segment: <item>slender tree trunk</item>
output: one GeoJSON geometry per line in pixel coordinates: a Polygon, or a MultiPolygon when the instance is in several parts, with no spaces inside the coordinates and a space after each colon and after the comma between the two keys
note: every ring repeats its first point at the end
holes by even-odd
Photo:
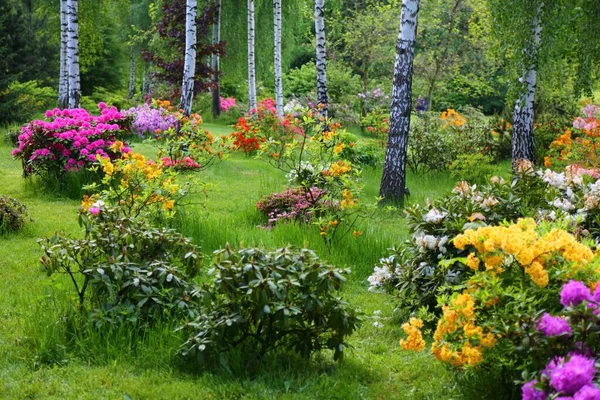
{"type": "Polygon", "coordinates": [[[252,109],[256,107],[256,95],[255,72],[255,21],[254,0],[248,0],[248,14],[247,18],[248,30],[248,98],[249,108],[252,109]]]}
{"type": "Polygon", "coordinates": [[[187,0],[186,5],[186,38],[184,68],[181,97],[181,102],[180,106],[183,110],[185,115],[189,116],[191,113],[193,99],[194,83],[196,60],[196,26],[197,0],[187,0]]]}
{"type": "MultiPolygon", "coordinates": [[[[211,65],[213,71],[212,104],[212,110],[213,118],[217,118],[221,114],[220,95],[220,57],[216,54],[212,54],[211,65]]],[[[216,0],[215,5],[216,5],[215,12],[215,20],[213,26],[213,33],[212,42],[215,46],[220,40],[221,5],[221,0],[216,0]]]]}
{"type": "Polygon", "coordinates": [[[415,39],[417,28],[419,6],[420,0],[402,0],[400,31],[397,44],[392,95],[392,102],[390,116],[390,123],[383,175],[380,190],[380,196],[387,200],[396,201],[401,201],[408,192],[406,188],[406,172],[407,148],[412,104],[412,83],[415,39]]]}
{"type": "Polygon", "coordinates": [[[524,74],[519,80],[521,85],[523,85],[523,92],[520,97],[516,100],[513,116],[512,149],[512,161],[513,169],[516,168],[518,160],[524,159],[534,162],[535,158],[534,133],[534,102],[537,76],[536,69],[536,58],[541,39],[541,16],[543,3],[540,3],[537,8],[532,20],[532,39],[525,50],[525,54],[526,64],[524,74]]]}
{"type": "Polygon", "coordinates": [[[129,81],[128,98],[131,99],[133,98],[135,90],[135,77],[136,71],[135,56],[135,52],[133,47],[131,48],[130,61],[130,76],[129,81]]]}
{"type": "Polygon", "coordinates": [[[78,0],[67,0],[68,35],[67,53],[68,55],[68,104],[69,108],[79,108],[81,95],[80,82],[79,46],[78,9],[78,0]]]}
{"type": "Polygon", "coordinates": [[[327,80],[326,77],[326,40],[325,35],[324,12],[325,0],[315,0],[315,7],[314,11],[316,39],[316,63],[317,85],[317,101],[320,107],[319,112],[321,117],[327,118],[328,110],[327,80]]]}
{"type": "Polygon", "coordinates": [[[281,120],[284,115],[283,109],[284,105],[282,79],[282,62],[281,47],[282,25],[282,17],[281,0],[273,0],[274,10],[274,56],[275,78],[275,93],[277,114],[281,120]]]}
{"type": "Polygon", "coordinates": [[[67,4],[67,0],[61,0],[60,5],[61,38],[60,53],[60,74],[59,79],[58,102],[58,107],[61,109],[67,108],[69,96],[68,90],[69,71],[67,61],[68,29],[67,4]]]}

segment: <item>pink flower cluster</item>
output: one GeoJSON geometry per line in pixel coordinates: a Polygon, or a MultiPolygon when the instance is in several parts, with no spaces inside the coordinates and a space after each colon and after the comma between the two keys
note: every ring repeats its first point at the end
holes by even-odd
{"type": "Polygon", "coordinates": [[[266,112],[273,113],[271,114],[277,115],[277,111],[276,107],[275,102],[274,100],[270,98],[266,98],[257,104],[257,107],[250,110],[250,115],[263,113],[266,112]]]}
{"type": "Polygon", "coordinates": [[[599,121],[595,118],[599,112],[597,105],[590,104],[585,107],[583,111],[586,118],[578,117],[573,123],[573,127],[580,130],[593,131],[597,129],[599,125],[599,121]]]}
{"type": "Polygon", "coordinates": [[[301,188],[291,188],[279,193],[274,193],[265,197],[256,203],[257,208],[268,218],[268,225],[274,225],[279,222],[283,221],[298,220],[302,222],[310,222],[315,208],[320,203],[325,192],[317,187],[312,187],[310,191],[306,191],[301,188]]]}
{"type": "Polygon", "coordinates": [[[225,98],[221,97],[220,98],[220,105],[221,111],[227,112],[230,108],[232,108],[236,106],[236,99],[232,97],[225,98]]]}
{"type": "Polygon", "coordinates": [[[15,158],[23,160],[25,176],[34,173],[51,172],[57,176],[67,171],[76,171],[80,168],[84,168],[97,161],[97,157],[108,157],[113,159],[130,150],[126,146],[116,150],[110,148],[115,143],[115,135],[121,130],[121,126],[127,118],[114,107],[107,107],[105,103],[98,103],[101,112],[99,116],[92,115],[85,109],[69,109],[61,110],[57,108],[45,112],[46,120],[35,120],[22,127],[17,148],[13,150],[12,154],[15,158]]]}
{"type": "Polygon", "coordinates": [[[186,156],[178,160],[172,160],[171,158],[167,157],[162,158],[161,161],[164,166],[172,168],[179,170],[189,170],[200,169],[202,166],[198,163],[188,156],[186,156]]]}

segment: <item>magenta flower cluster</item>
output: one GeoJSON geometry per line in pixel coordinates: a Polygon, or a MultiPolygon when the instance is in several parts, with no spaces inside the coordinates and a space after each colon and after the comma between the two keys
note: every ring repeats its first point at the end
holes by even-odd
{"type": "Polygon", "coordinates": [[[35,120],[22,127],[17,148],[11,153],[14,157],[23,161],[25,175],[48,172],[58,176],[69,171],[76,171],[81,168],[86,168],[97,161],[97,157],[108,157],[112,159],[119,157],[121,152],[129,152],[128,148],[124,147],[119,151],[111,149],[116,139],[116,135],[126,121],[126,117],[114,107],[108,107],[104,102],[97,105],[101,111],[99,116],[91,115],[86,109],[69,109],[61,110],[57,108],[45,112],[45,120],[35,120]]]}
{"type": "Polygon", "coordinates": [[[597,288],[592,294],[590,290],[583,282],[571,280],[564,285],[561,290],[560,297],[561,304],[566,307],[571,306],[576,306],[580,304],[585,301],[590,301],[599,302],[600,298],[600,284],[597,288]]]}
{"type": "Polygon", "coordinates": [[[200,169],[202,166],[190,157],[186,156],[178,160],[173,160],[169,157],[165,157],[161,159],[162,164],[166,167],[175,169],[176,170],[193,170],[200,169]]]}
{"type": "Polygon", "coordinates": [[[230,109],[236,106],[236,99],[232,97],[225,98],[221,97],[220,98],[220,105],[221,111],[226,112],[230,109]]]}
{"type": "Polygon", "coordinates": [[[279,222],[284,221],[297,220],[303,222],[309,222],[313,216],[315,207],[319,205],[325,193],[323,190],[313,186],[309,191],[299,188],[291,188],[279,193],[274,193],[265,197],[256,203],[257,208],[268,218],[268,225],[274,225],[279,222]]]}
{"type": "Polygon", "coordinates": [[[133,116],[133,120],[131,126],[132,131],[142,137],[150,135],[156,135],[171,128],[176,129],[178,122],[177,117],[167,109],[162,107],[155,108],[148,104],[143,104],[136,107],[132,108],[127,111],[127,114],[133,116]]]}
{"type": "Polygon", "coordinates": [[[572,332],[571,328],[569,324],[564,318],[558,317],[553,316],[545,312],[538,324],[537,329],[542,332],[547,336],[557,336],[562,335],[571,336],[572,332]]]}

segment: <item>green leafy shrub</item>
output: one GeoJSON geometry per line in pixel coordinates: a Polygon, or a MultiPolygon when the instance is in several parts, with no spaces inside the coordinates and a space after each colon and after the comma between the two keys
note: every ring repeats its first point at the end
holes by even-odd
{"type": "Polygon", "coordinates": [[[0,196],[0,233],[12,232],[22,229],[28,217],[27,208],[16,199],[4,196],[0,196]]]}
{"type": "Polygon", "coordinates": [[[492,164],[492,157],[490,156],[478,153],[472,154],[461,154],[457,156],[455,160],[451,163],[449,168],[451,177],[457,180],[464,180],[479,184],[486,182],[492,175],[494,171],[494,168],[492,164]]]}
{"type": "Polygon", "coordinates": [[[122,216],[116,209],[101,207],[95,215],[83,212],[79,216],[79,221],[84,230],[84,238],[76,239],[58,234],[39,241],[44,254],[41,260],[42,268],[48,276],[59,273],[69,275],[77,294],[78,304],[81,311],[86,311],[90,321],[99,329],[109,329],[111,325],[130,324],[143,328],[163,318],[195,317],[193,298],[194,287],[189,281],[199,273],[202,260],[198,247],[172,229],[152,227],[142,220],[122,216]]]}
{"type": "Polygon", "coordinates": [[[338,296],[349,270],[323,264],[312,250],[305,249],[283,248],[272,252],[251,248],[235,251],[227,249],[216,251],[212,271],[215,280],[203,291],[204,301],[199,317],[192,323],[187,324],[185,328],[191,331],[191,336],[179,349],[182,355],[202,363],[225,357],[235,348],[240,348],[244,362],[263,357],[266,353],[281,348],[291,350],[305,357],[324,348],[334,350],[334,360],[341,360],[347,343],[347,337],[355,331],[361,323],[356,311],[338,296]]]}
{"type": "Polygon", "coordinates": [[[21,83],[16,81],[9,85],[8,89],[0,93],[0,122],[11,123],[22,123],[31,119],[37,114],[43,114],[46,110],[51,108],[56,104],[57,94],[53,88],[40,86],[40,82],[36,81],[30,81],[21,83]]]}

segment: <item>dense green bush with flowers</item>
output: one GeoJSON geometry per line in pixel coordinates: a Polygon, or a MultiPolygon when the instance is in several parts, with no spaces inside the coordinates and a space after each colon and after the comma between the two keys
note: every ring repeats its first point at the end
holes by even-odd
{"type": "Polygon", "coordinates": [[[600,303],[600,290],[597,282],[592,283],[571,280],[562,287],[560,294],[560,302],[563,308],[554,315],[542,310],[532,316],[529,322],[523,325],[523,329],[528,331],[527,339],[520,350],[536,361],[538,365],[534,374],[526,379],[533,378],[522,386],[522,399],[527,400],[544,400],[561,396],[570,396],[574,399],[600,399],[600,378],[596,362],[600,349],[600,343],[597,339],[600,329],[600,321],[598,310],[600,303]]]}
{"type": "Polygon", "coordinates": [[[380,109],[376,109],[368,112],[365,116],[361,118],[361,126],[364,132],[365,132],[376,137],[378,141],[381,148],[385,148],[387,141],[387,137],[389,129],[389,112],[386,110],[380,109]]]}
{"type": "Polygon", "coordinates": [[[491,156],[479,153],[474,153],[472,154],[459,154],[450,164],[448,168],[451,177],[457,180],[463,180],[477,184],[481,184],[487,182],[492,176],[494,172],[493,160],[491,156]]]}
{"type": "Polygon", "coordinates": [[[0,196],[0,233],[13,232],[22,229],[28,219],[28,214],[26,206],[21,203],[17,199],[5,196],[0,196]]]}
{"type": "Polygon", "coordinates": [[[190,336],[180,349],[181,355],[202,364],[218,361],[222,364],[231,357],[231,352],[238,351],[243,364],[262,359],[266,353],[278,350],[292,351],[308,358],[313,352],[325,349],[334,350],[334,360],[341,360],[348,345],[347,338],[360,326],[360,318],[357,312],[338,296],[346,277],[351,271],[322,263],[313,251],[306,249],[283,248],[270,252],[254,248],[243,249],[236,251],[228,248],[215,252],[211,273],[214,277],[200,292],[203,299],[199,317],[182,328],[190,332],[190,336]]]}
{"type": "Polygon", "coordinates": [[[36,174],[44,178],[60,180],[67,172],[86,168],[98,164],[98,157],[104,159],[115,160],[130,150],[127,146],[120,146],[118,150],[112,146],[119,135],[128,129],[129,119],[114,107],[108,107],[103,102],[97,105],[102,113],[98,116],[91,115],[86,109],[47,110],[45,114],[46,120],[35,120],[24,126],[21,130],[18,146],[12,153],[14,157],[22,161],[24,176],[36,174]]]}
{"type": "Polygon", "coordinates": [[[197,247],[173,230],[153,227],[143,220],[134,218],[116,207],[99,204],[96,211],[81,209],[78,220],[84,231],[84,237],[77,239],[59,234],[39,241],[44,254],[41,260],[42,267],[48,276],[61,273],[69,276],[76,292],[78,308],[96,328],[108,331],[121,324],[127,324],[142,329],[165,318],[174,319],[194,317],[193,296],[195,289],[190,280],[197,275],[202,263],[202,257],[197,247]]]}

